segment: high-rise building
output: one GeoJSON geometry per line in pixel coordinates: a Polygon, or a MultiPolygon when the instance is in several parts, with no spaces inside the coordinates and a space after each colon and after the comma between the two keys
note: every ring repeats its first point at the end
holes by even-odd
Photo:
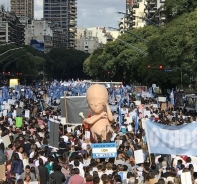
{"type": "Polygon", "coordinates": [[[20,45],[24,44],[25,34],[24,35],[25,27],[25,26],[21,24],[15,14],[5,11],[0,11],[0,43],[4,43],[13,42],[19,45],[20,45]]]}
{"type": "Polygon", "coordinates": [[[137,0],[126,0],[126,12],[130,9],[131,9],[133,5],[137,0]]]}
{"type": "Polygon", "coordinates": [[[53,36],[54,42],[54,47],[59,47],[64,46],[68,48],[74,48],[75,46],[76,29],[77,21],[76,22],[77,14],[77,0],[44,0],[44,11],[43,15],[45,20],[49,20],[54,22],[55,23],[54,30],[54,38],[53,36]]]}
{"type": "Polygon", "coordinates": [[[146,20],[144,19],[145,15],[144,10],[146,6],[147,0],[138,0],[135,4],[134,3],[132,7],[133,17],[133,28],[137,28],[144,27],[146,24],[146,20]]]}
{"type": "Polygon", "coordinates": [[[144,10],[147,24],[157,24],[158,26],[161,25],[165,24],[166,19],[165,10],[164,3],[165,5],[165,0],[146,0],[147,2],[146,6],[144,10]]]}
{"type": "Polygon", "coordinates": [[[34,0],[10,0],[10,11],[15,13],[17,17],[22,18],[26,17],[30,20],[33,20],[34,18],[34,0]]]}
{"type": "Polygon", "coordinates": [[[78,27],[77,30],[76,45],[75,49],[78,50],[84,51],[84,52],[92,54],[93,53],[95,49],[100,48],[105,44],[116,39],[119,35],[119,31],[109,31],[104,28],[98,27],[92,27],[88,28],[78,27]]]}

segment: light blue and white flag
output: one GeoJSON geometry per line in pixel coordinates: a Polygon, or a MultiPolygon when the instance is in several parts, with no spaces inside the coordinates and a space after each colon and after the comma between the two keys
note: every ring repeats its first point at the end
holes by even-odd
{"type": "Polygon", "coordinates": [[[173,106],[174,106],[174,93],[173,88],[170,94],[170,101],[173,106]]]}
{"type": "Polygon", "coordinates": [[[185,125],[175,126],[169,126],[157,123],[153,121],[149,120],[145,123],[146,139],[148,144],[149,152],[149,153],[162,154],[184,155],[191,156],[197,156],[197,124],[195,123],[190,123],[185,125]]]}

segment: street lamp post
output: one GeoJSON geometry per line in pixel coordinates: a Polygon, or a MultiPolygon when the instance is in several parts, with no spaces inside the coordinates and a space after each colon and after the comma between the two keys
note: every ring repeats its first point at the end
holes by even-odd
{"type": "Polygon", "coordinates": [[[181,68],[181,91],[183,88],[183,84],[182,86],[183,81],[183,77],[182,66],[181,68]]]}

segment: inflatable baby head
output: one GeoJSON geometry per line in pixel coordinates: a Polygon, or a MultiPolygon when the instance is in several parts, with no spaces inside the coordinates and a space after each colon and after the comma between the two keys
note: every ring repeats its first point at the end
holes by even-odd
{"type": "Polygon", "coordinates": [[[86,97],[87,101],[88,104],[90,109],[96,114],[99,114],[104,111],[105,107],[105,105],[108,101],[108,94],[107,90],[103,85],[95,84],[93,85],[91,85],[88,89],[86,93],[86,97]]]}

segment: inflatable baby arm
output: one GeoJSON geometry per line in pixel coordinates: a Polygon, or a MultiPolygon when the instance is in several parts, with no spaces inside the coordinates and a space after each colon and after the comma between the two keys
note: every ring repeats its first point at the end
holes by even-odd
{"type": "Polygon", "coordinates": [[[110,122],[112,122],[114,119],[110,108],[108,104],[106,102],[105,104],[106,106],[107,116],[110,122]]]}
{"type": "Polygon", "coordinates": [[[95,115],[89,118],[85,118],[84,121],[85,123],[90,124],[90,125],[95,123],[102,118],[107,118],[107,113],[105,112],[103,112],[99,115],[95,115]]]}

